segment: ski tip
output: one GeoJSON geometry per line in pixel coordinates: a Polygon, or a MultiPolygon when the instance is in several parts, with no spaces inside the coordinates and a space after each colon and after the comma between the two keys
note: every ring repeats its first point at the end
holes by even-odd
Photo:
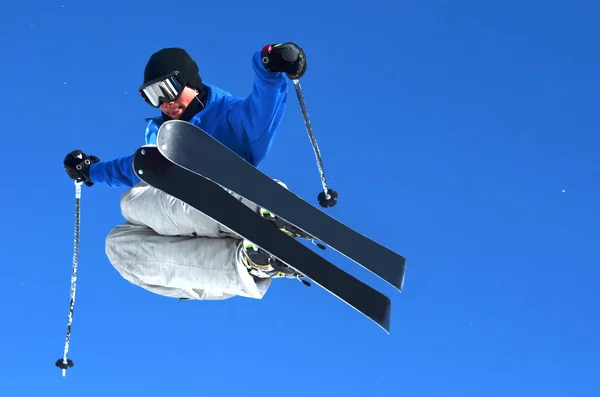
{"type": "Polygon", "coordinates": [[[405,271],[404,268],[400,276],[397,281],[396,280],[395,286],[399,292],[403,292],[405,280],[405,271]]]}
{"type": "Polygon", "coordinates": [[[390,301],[386,307],[385,310],[384,315],[381,322],[380,323],[381,328],[385,331],[387,335],[391,335],[391,306],[392,308],[391,301],[390,301]]]}
{"type": "Polygon", "coordinates": [[[401,260],[399,264],[395,264],[397,267],[395,275],[387,274],[390,278],[388,282],[395,288],[400,292],[403,292],[404,284],[405,280],[406,266],[406,261],[404,257],[400,256],[401,260]]]}

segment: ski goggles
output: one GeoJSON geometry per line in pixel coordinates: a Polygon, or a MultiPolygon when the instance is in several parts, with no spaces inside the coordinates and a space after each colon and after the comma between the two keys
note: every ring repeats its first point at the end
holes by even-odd
{"type": "Polygon", "coordinates": [[[177,70],[171,74],[160,77],[149,82],[143,85],[138,89],[144,101],[154,107],[159,108],[162,102],[171,102],[176,100],[181,94],[185,86],[185,82],[177,70]]]}

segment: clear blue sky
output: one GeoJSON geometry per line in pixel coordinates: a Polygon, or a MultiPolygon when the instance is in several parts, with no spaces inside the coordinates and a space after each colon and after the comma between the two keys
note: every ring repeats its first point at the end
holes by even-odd
{"type": "MultiPolygon", "coordinates": [[[[110,1],[92,2],[23,0],[5,5],[0,48],[3,182],[1,244],[2,252],[0,396],[255,396],[593,396],[600,388],[599,248],[600,244],[600,99],[597,2],[439,1],[235,1],[215,2],[110,1]],[[73,234],[74,187],[61,166],[64,155],[77,147],[106,160],[131,153],[143,142],[145,118],[157,114],[136,94],[147,58],[165,46],[184,46],[198,61],[203,79],[240,96],[248,95],[252,85],[251,55],[264,44],[293,40],[305,49],[309,66],[302,85],[331,186],[340,191],[340,201],[330,214],[406,256],[408,263],[405,291],[400,295],[332,251],[325,256],[393,297],[392,335],[388,335],[326,292],[279,279],[263,301],[183,302],[157,296],[125,282],[104,257],[104,238],[113,227],[123,222],[119,209],[121,190],[99,185],[83,189],[80,264],[70,355],[75,364],[64,379],[53,363],[62,355],[68,306],[73,234]]],[[[291,82],[290,99],[282,128],[262,171],[285,181],[292,190],[313,203],[321,184],[291,82]]]]}

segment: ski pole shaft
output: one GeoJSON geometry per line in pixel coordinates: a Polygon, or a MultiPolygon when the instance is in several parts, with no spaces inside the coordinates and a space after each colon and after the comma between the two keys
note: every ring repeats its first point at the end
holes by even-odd
{"type": "Polygon", "coordinates": [[[312,125],[306,107],[303,92],[299,79],[294,79],[293,81],[302,113],[306,129],[314,151],[323,189],[323,191],[319,194],[318,199],[322,207],[331,207],[335,205],[338,196],[337,192],[330,190],[327,186],[326,176],[323,168],[322,159],[319,147],[312,129],[312,125]]]}
{"type": "Polygon", "coordinates": [[[72,265],[69,308],[66,335],[63,355],[62,359],[58,359],[55,364],[59,368],[62,370],[62,376],[66,377],[66,370],[74,365],[72,360],[68,359],[68,352],[70,344],[71,328],[72,324],[76,289],[77,272],[79,251],[80,229],[80,214],[81,186],[82,182],[75,182],[75,216],[74,239],[74,247],[72,265]]]}

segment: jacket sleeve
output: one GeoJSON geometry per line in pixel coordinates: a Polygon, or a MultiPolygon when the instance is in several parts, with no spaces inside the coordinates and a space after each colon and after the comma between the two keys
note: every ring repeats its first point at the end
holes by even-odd
{"type": "Polygon", "coordinates": [[[122,157],[109,161],[102,161],[91,165],[90,170],[90,179],[95,183],[100,183],[115,187],[123,186],[132,187],[141,181],[135,173],[133,167],[133,160],[134,154],[128,156],[122,157]]]}
{"type": "Polygon", "coordinates": [[[252,65],[254,73],[254,81],[252,91],[246,99],[229,97],[229,106],[228,121],[236,135],[236,137],[240,143],[246,143],[249,147],[251,161],[256,167],[263,160],[269,151],[274,137],[279,128],[287,102],[288,84],[287,76],[280,72],[270,72],[263,67],[261,60],[261,52],[257,50],[252,59],[252,65]]]}

